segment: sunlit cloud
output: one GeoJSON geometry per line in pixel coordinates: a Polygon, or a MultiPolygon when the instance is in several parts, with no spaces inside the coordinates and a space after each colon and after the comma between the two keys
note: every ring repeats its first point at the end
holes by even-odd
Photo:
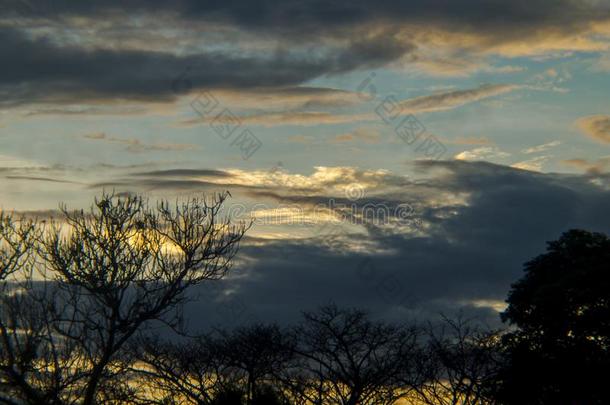
{"type": "Polygon", "coordinates": [[[514,91],[521,87],[517,85],[484,85],[477,88],[464,90],[459,90],[419,97],[402,101],[400,105],[403,111],[412,113],[431,112],[453,109],[461,106],[488,98],[514,91]]]}
{"type": "Polygon", "coordinates": [[[543,152],[560,145],[563,142],[559,141],[552,141],[547,143],[527,148],[522,150],[521,152],[525,154],[530,154],[543,152]]]}
{"type": "Polygon", "coordinates": [[[455,159],[460,160],[468,160],[472,161],[481,160],[487,160],[499,158],[505,158],[510,156],[510,154],[506,152],[501,151],[498,147],[489,146],[485,146],[466,151],[461,152],[455,156],[455,159]]]}
{"type": "Polygon", "coordinates": [[[594,116],[583,117],[577,121],[577,125],[582,132],[587,136],[599,142],[604,143],[610,143],[610,116],[606,115],[592,115],[594,116]]]}
{"type": "Polygon", "coordinates": [[[477,308],[490,308],[497,312],[503,312],[507,307],[507,303],[502,300],[480,299],[464,302],[472,305],[477,308]]]}
{"type": "Polygon", "coordinates": [[[591,160],[586,159],[578,158],[563,160],[562,163],[567,166],[575,168],[591,174],[598,174],[606,172],[610,170],[610,156],[609,156],[591,160]]]}
{"type": "Polygon", "coordinates": [[[549,156],[540,156],[532,159],[527,160],[515,163],[511,165],[511,167],[525,170],[541,172],[544,164],[549,160],[549,156]]]}

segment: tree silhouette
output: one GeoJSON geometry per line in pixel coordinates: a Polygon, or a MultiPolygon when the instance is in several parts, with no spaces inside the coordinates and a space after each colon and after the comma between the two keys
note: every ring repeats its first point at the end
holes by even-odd
{"type": "Polygon", "coordinates": [[[499,333],[477,324],[472,319],[465,319],[461,314],[453,319],[443,316],[440,324],[431,324],[426,328],[425,343],[418,362],[418,374],[419,380],[412,384],[415,397],[422,403],[430,405],[477,405],[487,403],[493,403],[489,387],[496,379],[502,360],[499,343],[500,337],[499,333]]]}
{"type": "Polygon", "coordinates": [[[138,359],[144,366],[135,370],[145,375],[149,385],[168,396],[182,399],[182,403],[211,404],[235,402],[239,392],[239,404],[255,405],[265,403],[271,405],[275,403],[282,404],[282,390],[276,378],[293,355],[292,337],[287,335],[277,325],[252,324],[229,331],[221,330],[183,342],[161,342],[149,339],[143,344],[139,344],[140,348],[138,359]]]}
{"type": "Polygon", "coordinates": [[[215,351],[223,354],[228,367],[238,381],[245,381],[246,404],[261,403],[264,398],[270,399],[274,397],[271,387],[274,383],[274,379],[282,370],[293,355],[293,340],[276,325],[254,324],[240,327],[230,332],[220,331],[221,337],[212,341],[215,351]]]}
{"type": "Polygon", "coordinates": [[[133,342],[132,349],[137,360],[132,367],[136,379],[141,382],[139,393],[136,403],[153,404],[212,404],[216,402],[223,396],[235,396],[237,391],[224,369],[226,367],[221,355],[214,350],[214,346],[210,344],[208,336],[203,336],[196,339],[190,339],[182,341],[172,341],[162,340],[158,337],[146,337],[133,342]],[[157,393],[152,399],[149,394],[149,390],[157,393]]]}
{"type": "Polygon", "coordinates": [[[304,321],[296,330],[298,341],[295,351],[300,358],[293,381],[295,396],[303,397],[311,404],[372,405],[391,404],[406,394],[407,388],[402,384],[404,374],[414,353],[417,342],[417,330],[370,320],[365,312],[356,310],[340,309],[334,305],[321,307],[317,312],[304,312],[304,321]]]}
{"type": "Polygon", "coordinates": [[[610,404],[610,393],[605,385],[610,363],[610,239],[603,234],[577,230],[572,230],[563,234],[559,240],[548,243],[547,252],[526,263],[524,277],[513,285],[508,297],[509,306],[501,317],[518,329],[506,336],[506,344],[510,361],[501,374],[499,398],[503,403],[516,404],[610,404]]]}
{"type": "MultiPolygon", "coordinates": [[[[36,222],[23,217],[19,218],[15,218],[10,214],[4,212],[0,212],[0,281],[4,281],[15,273],[25,270],[31,264],[30,260],[35,252],[35,248],[39,233],[36,222]]],[[[6,287],[5,283],[1,286],[6,287]]]]}
{"type": "Polygon", "coordinates": [[[52,399],[54,395],[44,395],[53,389],[47,385],[48,381],[43,375],[36,381],[48,389],[42,390],[30,386],[27,381],[36,369],[35,364],[48,357],[49,351],[44,351],[43,341],[52,333],[37,301],[32,299],[30,295],[26,293],[32,286],[26,281],[31,278],[34,257],[40,232],[36,222],[23,217],[17,218],[11,214],[2,212],[0,216],[0,403],[16,404],[16,392],[26,389],[28,397],[36,399],[40,403],[55,403],[52,399]]]}
{"type": "MultiPolygon", "coordinates": [[[[174,328],[180,328],[180,305],[186,301],[188,288],[204,281],[221,278],[228,271],[246,228],[243,224],[235,225],[220,217],[219,212],[228,194],[220,194],[211,199],[192,199],[173,206],[163,201],[151,208],[144,199],[137,196],[120,197],[106,194],[99,198],[88,212],[62,210],[62,219],[45,226],[39,223],[34,226],[39,232],[35,269],[41,282],[35,283],[26,269],[22,275],[22,288],[11,295],[3,294],[3,300],[18,300],[19,309],[11,311],[5,304],[0,312],[3,339],[0,343],[2,357],[0,381],[11,388],[11,398],[29,404],[54,403],[75,403],[87,405],[106,400],[127,398],[131,392],[130,384],[122,381],[131,358],[126,344],[144,330],[153,321],[160,321],[174,328]]],[[[20,227],[10,228],[3,241],[9,248],[3,252],[1,266],[11,269],[20,249],[13,241],[26,240],[20,227]]]]}

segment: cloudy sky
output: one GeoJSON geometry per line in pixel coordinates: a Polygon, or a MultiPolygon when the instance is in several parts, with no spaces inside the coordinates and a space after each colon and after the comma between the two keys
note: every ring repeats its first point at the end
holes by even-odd
{"type": "Polygon", "coordinates": [[[401,318],[463,309],[495,321],[511,282],[520,276],[522,263],[543,250],[546,241],[573,227],[610,232],[610,181],[610,0],[345,0],[107,1],[1,0],[0,5],[0,208],[48,215],[63,201],[70,207],[85,207],[101,190],[144,194],[157,199],[228,190],[234,195],[227,213],[242,219],[256,218],[230,279],[204,290],[192,313],[201,315],[203,306],[222,308],[200,322],[239,322],[242,318],[291,319],[297,312],[329,301],[367,308],[378,314],[401,318]]]}

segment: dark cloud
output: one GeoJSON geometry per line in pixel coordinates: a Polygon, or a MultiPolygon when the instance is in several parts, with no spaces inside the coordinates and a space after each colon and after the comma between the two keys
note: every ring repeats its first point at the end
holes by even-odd
{"type": "Polygon", "coordinates": [[[466,25],[472,27],[524,26],[538,24],[554,24],[560,26],[605,17],[600,11],[608,11],[608,5],[603,2],[589,2],[574,0],[516,0],[508,2],[503,0],[340,0],[329,2],[314,0],[267,0],[263,1],[233,0],[218,1],[180,0],[170,2],[163,0],[136,0],[117,2],[109,0],[96,0],[87,2],[30,0],[26,8],[22,1],[12,0],[4,8],[9,9],[14,8],[14,15],[21,15],[55,17],[60,16],[90,16],[115,15],[121,13],[156,13],[169,12],[179,15],[185,20],[224,22],[246,28],[268,31],[280,30],[285,31],[311,32],[312,27],[328,31],[342,27],[366,24],[375,21],[395,22],[436,21],[466,25]]]}
{"type": "Polygon", "coordinates": [[[330,2],[317,1],[282,0],[255,2],[245,0],[223,1],[193,1],[182,2],[184,15],[192,18],[201,17],[221,18],[243,26],[265,29],[273,29],[277,27],[288,30],[292,27],[320,28],[362,24],[374,21],[412,22],[417,21],[440,21],[446,23],[464,24],[471,27],[524,26],[535,24],[569,24],[601,17],[597,12],[601,7],[595,7],[594,3],[575,0],[516,0],[508,2],[501,0],[414,0],[407,1],[393,0],[342,0],[330,2]]]}
{"type": "Polygon", "coordinates": [[[192,305],[193,323],[204,326],[219,320],[213,314],[221,314],[225,322],[238,322],[247,318],[270,319],[288,322],[296,318],[300,310],[313,308],[322,303],[332,300],[342,305],[364,307],[379,315],[392,318],[429,317],[441,312],[452,313],[459,309],[482,316],[489,322],[499,322],[491,306],[504,300],[510,285],[522,275],[522,264],[544,250],[546,241],[557,239],[562,232],[574,227],[609,233],[610,219],[605,213],[610,201],[610,192],[590,182],[590,178],[552,174],[546,175],[491,164],[452,161],[420,163],[420,169],[435,174],[428,179],[428,186],[440,192],[469,193],[467,204],[446,203],[423,209],[420,214],[427,227],[424,233],[416,234],[369,227],[367,236],[346,234],[331,243],[329,234],[301,240],[246,241],[240,256],[246,260],[237,265],[232,277],[219,285],[217,293],[202,290],[201,301],[192,305]],[[349,249],[365,240],[374,244],[378,249],[349,249]],[[205,319],[195,316],[195,312],[211,314],[205,319]]]}
{"type": "Polygon", "coordinates": [[[21,218],[44,221],[51,219],[62,218],[63,214],[60,210],[56,209],[48,209],[44,210],[37,210],[19,211],[15,212],[16,217],[21,218]]]}
{"type": "Polygon", "coordinates": [[[50,182],[59,183],[74,184],[83,184],[77,182],[59,179],[45,177],[25,176],[15,175],[4,176],[8,179],[19,180],[37,181],[50,182]]]}
{"type": "Polygon", "coordinates": [[[152,176],[148,178],[140,178],[148,176],[146,174],[140,175],[136,173],[132,179],[128,177],[120,179],[99,182],[89,185],[89,189],[114,189],[123,190],[127,189],[134,192],[166,191],[171,193],[174,192],[220,192],[228,190],[231,192],[238,191],[244,191],[248,192],[261,191],[268,189],[267,187],[261,186],[237,184],[230,182],[214,182],[203,180],[192,179],[193,175],[187,174],[190,170],[177,169],[176,172],[187,172],[180,175],[171,176],[163,173],[159,176],[152,176]]]}
{"type": "Polygon", "coordinates": [[[203,191],[223,189],[224,186],[209,182],[196,180],[168,179],[145,179],[143,180],[120,180],[96,183],[89,186],[92,189],[106,189],[110,188],[115,189],[130,189],[137,188],[141,191],[163,190],[180,191],[203,191]]]}
{"type": "Polygon", "coordinates": [[[187,176],[185,177],[193,176],[212,177],[225,178],[234,176],[230,173],[225,171],[220,170],[206,169],[170,169],[168,170],[162,170],[143,172],[134,173],[133,176],[165,177],[180,177],[187,176]]]}
{"type": "Polygon", "coordinates": [[[414,231],[412,225],[367,223],[363,226],[341,228],[311,229],[311,236],[301,239],[273,239],[249,237],[245,240],[235,268],[228,279],[200,289],[199,299],[188,308],[192,327],[221,323],[245,322],[254,319],[289,322],[295,319],[301,310],[310,309],[330,300],[342,305],[363,307],[378,315],[396,319],[412,317],[432,318],[439,312],[452,313],[459,309],[484,318],[490,323],[499,321],[492,307],[503,302],[511,283],[521,276],[523,263],[545,250],[545,241],[557,239],[563,231],[574,228],[610,233],[610,219],[606,214],[610,201],[608,176],[599,174],[575,175],[537,173],[489,163],[460,161],[418,161],[415,167],[419,174],[415,180],[385,172],[372,177],[368,172],[353,172],[351,177],[338,176],[298,194],[290,186],[291,182],[259,184],[254,180],[246,185],[238,183],[254,173],[201,169],[139,170],[116,181],[92,187],[142,192],[142,190],[197,191],[221,191],[226,189],[247,195],[254,202],[270,201],[310,208],[319,205],[327,206],[330,199],[337,206],[354,204],[358,207],[383,204],[391,209],[405,202],[413,205],[422,227],[414,231]],[[342,182],[362,182],[367,180],[376,187],[367,188],[366,196],[354,201],[328,192],[342,190],[342,182]]]}
{"type": "Polygon", "coordinates": [[[84,135],[83,137],[86,139],[118,144],[125,146],[125,150],[131,153],[138,153],[156,151],[182,151],[198,149],[198,145],[190,144],[166,143],[147,143],[137,138],[125,138],[110,136],[103,132],[97,132],[84,135]]]}
{"type": "MultiPolygon", "coordinates": [[[[534,32],[551,29],[555,38],[588,30],[592,22],[608,19],[610,14],[604,3],[563,0],[504,1],[496,0],[332,1],[247,1],[127,1],[57,2],[15,0],[3,3],[4,17],[24,23],[0,29],[0,51],[4,57],[0,69],[0,94],[5,105],[36,102],[69,102],[125,99],[151,101],[172,100],[178,90],[209,88],[236,89],[295,87],[322,76],[383,66],[409,55],[412,62],[420,58],[414,32],[404,32],[405,27],[411,27],[416,31],[434,29],[459,34],[475,35],[478,39],[477,46],[485,48],[508,42],[529,40],[534,32]],[[216,31],[217,41],[179,53],[168,45],[155,48],[122,47],[113,41],[104,42],[104,33],[120,31],[126,15],[142,15],[169,29],[198,32],[204,37],[209,25],[226,27],[216,31]],[[105,25],[94,39],[95,44],[63,41],[53,36],[77,21],[82,25],[88,18],[94,28],[103,20],[105,25]],[[235,48],[240,41],[255,38],[275,45],[241,52],[235,48]],[[31,35],[34,27],[56,27],[45,37],[31,35]]],[[[138,37],[140,45],[147,42],[147,33],[158,30],[145,24],[125,32],[126,40],[138,37]]]]}
{"type": "Polygon", "coordinates": [[[378,66],[407,50],[411,45],[381,48],[372,43],[355,45],[337,53],[329,53],[319,56],[297,56],[284,52],[276,52],[270,55],[244,56],[214,52],[183,56],[162,52],[135,50],[86,49],[74,46],[59,46],[47,38],[32,39],[21,31],[10,28],[0,28],[0,52],[3,56],[3,62],[0,66],[0,92],[6,105],[33,102],[44,103],[126,99],[145,101],[173,100],[178,93],[205,88],[235,89],[276,88],[296,86],[322,75],[349,71],[354,69],[378,66]]]}
{"type": "Polygon", "coordinates": [[[19,31],[12,29],[0,29],[0,52],[3,56],[3,62],[0,66],[0,91],[6,103],[31,102],[66,102],[78,100],[119,98],[143,100],[171,99],[176,96],[173,81],[186,79],[196,88],[223,88],[294,85],[315,77],[327,71],[324,61],[314,61],[294,60],[280,56],[268,60],[211,53],[202,55],[180,57],[160,52],[97,50],[87,50],[75,47],[60,47],[45,39],[31,40],[19,31]],[[187,79],[181,76],[186,67],[190,67],[187,79]]]}

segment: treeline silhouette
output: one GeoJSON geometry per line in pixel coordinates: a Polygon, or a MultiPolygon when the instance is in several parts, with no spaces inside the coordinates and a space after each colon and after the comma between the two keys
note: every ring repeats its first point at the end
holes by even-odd
{"type": "MultiPolygon", "coordinates": [[[[440,326],[398,325],[370,319],[365,312],[354,309],[342,309],[330,304],[311,312],[306,312],[298,325],[284,329],[272,324],[245,325],[230,331],[221,330],[181,343],[149,339],[138,343],[133,372],[145,375],[146,388],[157,396],[155,403],[164,404],[369,404],[393,404],[402,399],[415,403],[438,404],[482,404],[491,400],[488,384],[494,379],[501,361],[495,343],[498,335],[480,329],[461,317],[456,320],[445,319],[440,326]]],[[[144,403],[149,403],[146,398],[139,398],[144,403]]]]}
{"type": "Polygon", "coordinates": [[[550,244],[546,252],[526,263],[524,277],[512,285],[502,317],[507,327],[492,331],[473,318],[440,316],[426,323],[410,321],[390,322],[372,318],[365,311],[328,304],[305,314],[290,327],[271,324],[246,324],[231,330],[218,329],[194,337],[184,330],[182,308],[193,286],[221,278],[228,272],[248,225],[222,217],[221,210],[228,193],[171,204],[163,200],[153,206],[139,196],[106,194],[97,199],[89,211],[71,211],[62,206],[60,218],[43,221],[0,213],[0,404],[181,404],[290,405],[481,404],[610,404],[610,394],[604,383],[610,369],[610,239],[602,234],[572,229],[550,244]],[[161,324],[177,333],[172,339],[155,334],[161,324]]]}

